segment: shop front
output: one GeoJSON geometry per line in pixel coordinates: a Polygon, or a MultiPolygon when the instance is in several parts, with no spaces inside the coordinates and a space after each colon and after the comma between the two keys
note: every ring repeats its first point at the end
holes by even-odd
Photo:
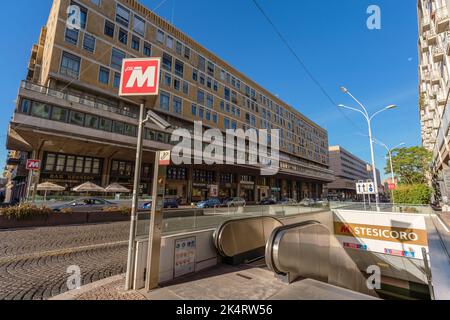
{"type": "Polygon", "coordinates": [[[220,173],[219,176],[219,199],[222,201],[229,198],[233,198],[238,196],[237,193],[237,183],[236,185],[235,175],[230,173],[220,173]]]}

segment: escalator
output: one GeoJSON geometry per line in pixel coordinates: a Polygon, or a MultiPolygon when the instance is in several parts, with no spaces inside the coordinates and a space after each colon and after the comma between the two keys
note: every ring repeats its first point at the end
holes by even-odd
{"type": "Polygon", "coordinates": [[[214,234],[214,243],[223,263],[228,264],[262,268],[272,272],[281,281],[290,285],[275,295],[273,299],[326,299],[373,299],[377,297],[375,291],[368,288],[365,277],[361,273],[355,263],[346,255],[344,250],[330,231],[326,226],[316,221],[308,221],[289,225],[285,225],[278,219],[266,216],[231,220],[223,223],[217,228],[214,234]]]}

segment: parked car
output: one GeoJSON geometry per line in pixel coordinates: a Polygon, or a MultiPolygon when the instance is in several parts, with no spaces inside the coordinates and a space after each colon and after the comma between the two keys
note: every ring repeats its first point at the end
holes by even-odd
{"type": "MultiPolygon", "coordinates": [[[[175,198],[165,198],[164,201],[164,209],[169,209],[167,208],[176,209],[179,207],[179,203],[177,199],[175,198]]],[[[152,200],[151,200],[145,204],[140,208],[146,210],[151,210],[152,202],[152,200]]]]}
{"type": "Polygon", "coordinates": [[[276,199],[272,198],[266,198],[262,200],[261,199],[260,205],[273,205],[277,204],[277,203],[276,199]]]}
{"type": "Polygon", "coordinates": [[[285,198],[281,200],[276,204],[281,205],[287,206],[290,205],[296,205],[298,204],[296,200],[289,198],[285,198]]]}
{"type": "Polygon", "coordinates": [[[211,198],[206,200],[198,202],[197,204],[197,208],[201,209],[212,208],[216,208],[221,206],[222,205],[219,199],[215,198],[211,198]]]}
{"type": "Polygon", "coordinates": [[[49,207],[55,212],[59,212],[65,209],[70,209],[74,212],[82,212],[99,211],[103,211],[103,209],[113,207],[118,207],[117,204],[104,199],[96,198],[82,198],[63,204],[49,207]]]}
{"type": "Polygon", "coordinates": [[[233,197],[235,198],[230,198],[224,201],[223,206],[226,207],[245,207],[246,205],[246,200],[242,198],[238,197],[233,197]]]}

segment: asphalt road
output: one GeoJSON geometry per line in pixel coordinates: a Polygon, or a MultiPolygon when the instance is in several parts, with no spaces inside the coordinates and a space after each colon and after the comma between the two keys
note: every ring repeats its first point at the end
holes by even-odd
{"type": "Polygon", "coordinates": [[[94,225],[68,226],[0,231],[0,300],[43,300],[68,291],[67,282],[71,274],[67,273],[69,267],[76,266],[80,268],[83,285],[125,272],[128,242],[129,222],[119,222],[94,225]]]}

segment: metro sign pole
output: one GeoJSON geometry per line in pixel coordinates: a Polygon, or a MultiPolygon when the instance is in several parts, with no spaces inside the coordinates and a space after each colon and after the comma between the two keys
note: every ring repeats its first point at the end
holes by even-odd
{"type": "MultiPolygon", "coordinates": [[[[119,96],[157,96],[159,92],[159,86],[161,58],[148,58],[146,59],[123,59],[121,78],[119,89],[119,96]]],[[[135,169],[131,218],[130,227],[129,243],[127,263],[127,269],[125,289],[128,290],[132,289],[134,276],[135,262],[135,246],[136,228],[138,209],[143,147],[143,142],[145,119],[145,98],[143,98],[140,107],[135,169]]]]}

